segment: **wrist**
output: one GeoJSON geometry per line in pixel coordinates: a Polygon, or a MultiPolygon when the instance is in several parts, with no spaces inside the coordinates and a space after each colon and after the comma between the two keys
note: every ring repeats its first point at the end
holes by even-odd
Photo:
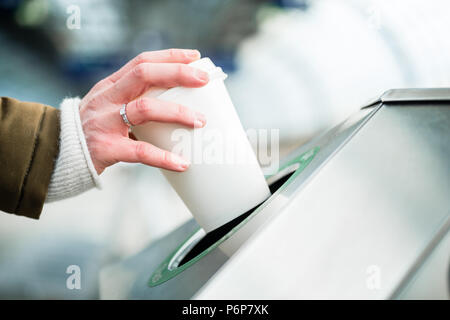
{"type": "Polygon", "coordinates": [[[60,120],[61,128],[59,142],[59,153],[55,163],[54,169],[48,191],[47,202],[67,198],[81,193],[93,187],[101,188],[100,179],[91,158],[81,124],[79,109],[80,98],[70,98],[63,101],[60,107],[60,120]]]}

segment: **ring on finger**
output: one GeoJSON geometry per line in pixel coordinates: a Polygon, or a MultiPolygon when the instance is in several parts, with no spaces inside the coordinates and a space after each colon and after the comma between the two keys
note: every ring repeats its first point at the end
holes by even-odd
{"type": "Polygon", "coordinates": [[[125,124],[130,128],[134,127],[133,126],[130,121],[129,121],[127,116],[126,111],[127,104],[123,104],[121,108],[120,109],[120,114],[125,124]]]}

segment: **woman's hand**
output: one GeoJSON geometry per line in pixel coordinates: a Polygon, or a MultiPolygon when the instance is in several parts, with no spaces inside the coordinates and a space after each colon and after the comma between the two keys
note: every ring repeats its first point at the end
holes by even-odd
{"type": "Polygon", "coordinates": [[[142,141],[136,141],[130,138],[128,129],[119,112],[122,105],[127,103],[126,114],[132,125],[138,125],[150,121],[173,122],[192,127],[203,127],[206,122],[204,115],[193,111],[184,106],[154,98],[138,98],[151,87],[161,87],[166,88],[178,86],[191,87],[202,87],[208,82],[208,74],[200,70],[185,65],[200,58],[200,53],[196,50],[171,49],[169,50],[146,52],[139,55],[113,74],[97,83],[82,100],[80,104],[80,116],[83,129],[92,160],[98,174],[102,173],[105,168],[121,161],[142,163],[148,165],[178,171],[185,171],[189,165],[186,160],[174,154],[142,141]]]}

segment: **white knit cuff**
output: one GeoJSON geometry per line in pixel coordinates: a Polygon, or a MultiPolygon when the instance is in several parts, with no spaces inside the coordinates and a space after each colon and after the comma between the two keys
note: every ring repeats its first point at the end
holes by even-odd
{"type": "Polygon", "coordinates": [[[93,187],[101,188],[100,179],[93,164],[86,142],[80,119],[79,108],[80,98],[65,98],[60,106],[60,123],[59,154],[56,160],[49,187],[46,202],[59,200],[77,195],[93,187]]]}

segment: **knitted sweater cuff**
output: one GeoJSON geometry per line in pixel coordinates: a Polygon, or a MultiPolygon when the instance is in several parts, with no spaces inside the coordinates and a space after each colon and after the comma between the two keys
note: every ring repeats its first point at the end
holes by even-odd
{"type": "Polygon", "coordinates": [[[100,179],[93,164],[86,142],[80,119],[79,108],[80,98],[65,98],[60,106],[60,120],[61,126],[59,142],[59,154],[56,160],[49,187],[46,202],[55,201],[74,196],[94,187],[101,188],[100,179]]]}

